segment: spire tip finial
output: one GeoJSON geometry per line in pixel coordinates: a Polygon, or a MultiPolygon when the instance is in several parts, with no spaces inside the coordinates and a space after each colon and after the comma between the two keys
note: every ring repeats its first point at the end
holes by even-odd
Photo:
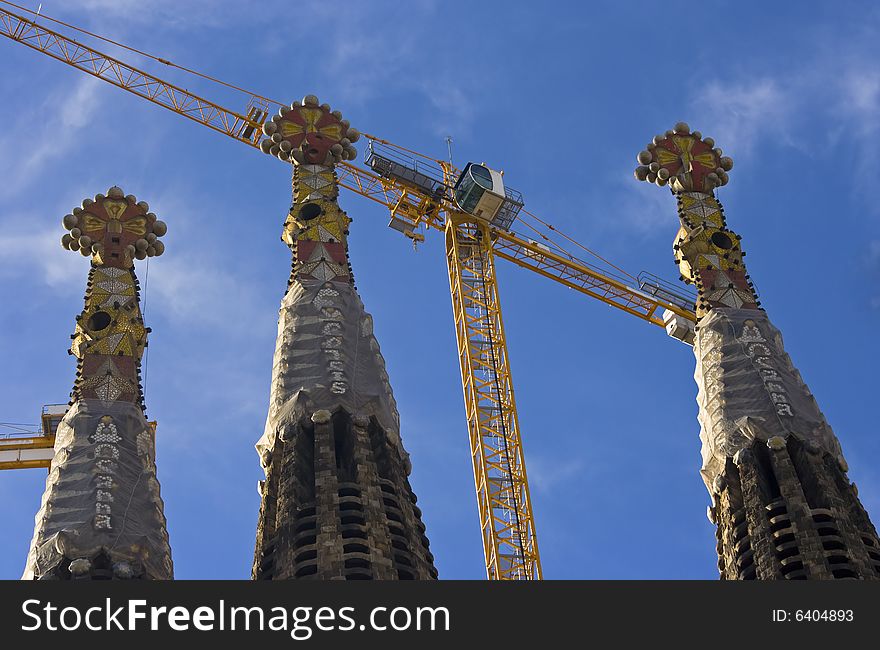
{"type": "Polygon", "coordinates": [[[126,195],[120,187],[114,185],[104,194],[98,194],[93,198],[84,199],[81,206],[74,209],[62,219],[62,224],[69,232],[62,237],[61,244],[66,250],[78,251],[85,257],[93,256],[94,261],[102,265],[129,268],[135,260],[164,254],[165,244],[158,239],[167,233],[167,225],[149,210],[149,205],[143,201],[138,202],[134,195],[126,195]]]}
{"type": "Polygon", "coordinates": [[[360,137],[360,133],[351,127],[349,122],[342,118],[342,112],[332,111],[329,104],[321,104],[315,95],[307,95],[300,101],[294,101],[288,106],[282,106],[274,116],[263,124],[263,133],[268,137],[260,143],[260,148],[264,153],[278,157],[282,161],[298,164],[315,164],[329,166],[345,160],[354,160],[357,156],[357,150],[352,146],[360,137]]]}
{"type": "Polygon", "coordinates": [[[715,188],[726,185],[729,179],[728,172],[733,168],[733,160],[723,155],[722,149],[715,147],[714,139],[705,137],[698,131],[692,131],[687,123],[682,121],[677,123],[674,128],[654,137],[652,143],[637,155],[639,165],[633,172],[637,180],[650,182],[662,187],[668,184],[674,192],[693,191],[711,194],[715,188]]]}

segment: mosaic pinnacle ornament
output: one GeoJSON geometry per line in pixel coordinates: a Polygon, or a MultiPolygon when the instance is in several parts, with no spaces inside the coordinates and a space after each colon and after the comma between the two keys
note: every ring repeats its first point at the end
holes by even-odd
{"type": "Polygon", "coordinates": [[[338,113],[312,95],[283,108],[264,127],[263,152],[293,162],[293,203],[281,236],[293,253],[293,268],[280,311],[269,411],[265,431],[256,446],[267,478],[260,485],[261,502],[253,575],[254,579],[429,579],[437,576],[417,501],[408,481],[410,463],[399,434],[399,416],[371,321],[353,285],[347,242],[350,219],[337,204],[338,186],[334,164],[357,156],[351,144],[360,137],[338,113]]]}
{"type": "Polygon", "coordinates": [[[155,464],[155,432],[145,418],[139,367],[149,330],[144,325],[139,303],[139,287],[132,262],[164,253],[164,245],[159,239],[168,229],[144,203],[114,187],[85,201],[62,219],[67,232],[62,239],[62,247],[92,258],[83,311],[78,317],[70,353],[79,359],[71,403],[56,432],[55,452],[47,482],[24,575],[25,579],[171,579],[173,575],[171,556],[155,464]]]}
{"type": "Polygon", "coordinates": [[[880,575],[880,540],[849,479],[840,444],[784,348],[780,332],[771,323],[758,300],[744,265],[739,236],[727,228],[723,210],[713,191],[726,183],[733,164],[712,141],[679,122],[674,129],[656,137],[638,156],[637,179],[669,187],[677,200],[680,227],[673,249],[683,280],[697,287],[695,351],[702,448],[702,476],[713,499],[707,515],[717,527],[719,567],[722,579],[877,579],[880,575]]]}

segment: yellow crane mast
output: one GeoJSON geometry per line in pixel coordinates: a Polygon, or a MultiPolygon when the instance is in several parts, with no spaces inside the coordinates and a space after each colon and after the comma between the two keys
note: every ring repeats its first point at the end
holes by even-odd
{"type": "MultiPolygon", "coordinates": [[[[505,187],[500,174],[482,165],[470,164],[463,170],[369,134],[362,134],[369,143],[365,168],[346,161],[337,166],[339,185],[385,206],[391,214],[390,226],[416,242],[424,240],[423,232],[434,230],[444,232],[454,318],[487,574],[489,579],[516,580],[541,579],[541,567],[494,265],[497,256],[670,331],[696,320],[690,305],[650,281],[631,287],[627,278],[614,276],[566,251],[542,230],[528,224],[525,211],[519,194],[505,187]],[[511,230],[515,221],[536,230],[539,242],[511,230]]],[[[250,95],[245,111],[233,111],[1,7],[0,34],[245,144],[267,151],[272,146],[262,127],[272,111],[286,105],[214,79],[218,83],[250,95]]],[[[162,64],[204,76],[163,59],[136,51],[162,64]]],[[[105,38],[41,15],[86,35],[110,42],[105,38]]]]}
{"type": "Polygon", "coordinates": [[[469,433],[470,451],[474,469],[479,513],[488,579],[541,579],[541,568],[507,350],[490,239],[491,235],[488,225],[462,214],[450,217],[446,230],[446,253],[469,433]]]}

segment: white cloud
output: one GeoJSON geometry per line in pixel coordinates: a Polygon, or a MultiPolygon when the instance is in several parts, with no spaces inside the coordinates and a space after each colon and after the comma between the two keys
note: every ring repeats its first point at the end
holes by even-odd
{"type": "MultiPolygon", "coordinates": [[[[152,313],[158,312],[173,322],[211,328],[233,334],[247,332],[252,322],[240,316],[245,313],[271,315],[274,308],[269,301],[260,302],[264,295],[210,256],[196,259],[165,255],[152,261],[148,273],[146,262],[139,262],[136,271],[141,282],[143,301],[152,313]]],[[[78,292],[84,289],[89,265],[82,259],[80,254],[62,249],[60,241],[63,230],[59,222],[57,228],[11,231],[7,223],[0,232],[0,248],[5,252],[0,258],[0,278],[8,278],[19,284],[35,279],[58,293],[78,292]]]]}
{"type": "MultiPolygon", "coordinates": [[[[433,0],[408,1],[405,10],[390,21],[387,14],[397,9],[378,10],[375,4],[355,3],[346,6],[344,20],[340,20],[337,7],[320,2],[305,3],[297,9],[304,23],[323,24],[324,29],[315,45],[320,55],[315,57],[314,64],[322,73],[320,78],[328,84],[323,92],[332,93],[334,107],[362,105],[394,93],[417,93],[435,110],[428,117],[436,133],[443,136],[466,129],[475,115],[474,102],[469,99],[469,92],[478,88],[485,80],[470,73],[467,66],[455,68],[454,74],[446,65],[437,65],[432,57],[426,57],[425,44],[436,35],[432,32],[442,17],[438,3],[433,0]]],[[[267,36],[267,51],[276,52],[288,40],[280,40],[273,29],[267,36]]]]}
{"type": "Polygon", "coordinates": [[[871,211],[876,213],[877,209],[874,205],[873,196],[876,191],[876,180],[880,172],[880,160],[877,155],[877,147],[880,142],[880,74],[873,68],[861,64],[846,71],[839,81],[839,100],[833,104],[833,117],[839,121],[840,137],[849,138],[853,143],[857,152],[857,168],[854,176],[856,188],[863,197],[871,199],[869,203],[871,211]]]}
{"type": "Polygon", "coordinates": [[[789,124],[798,108],[796,94],[777,80],[767,77],[754,79],[750,76],[745,80],[724,83],[718,80],[711,81],[691,100],[697,118],[691,126],[698,130],[703,123],[710,132],[704,132],[704,136],[712,136],[719,146],[745,155],[751,152],[764,136],[779,139],[790,145],[794,142],[789,133],[789,124]]]}
{"type": "Polygon", "coordinates": [[[861,70],[856,74],[851,74],[844,78],[843,85],[847,92],[843,95],[847,101],[841,104],[841,109],[849,111],[858,116],[869,119],[868,123],[862,126],[868,126],[870,130],[875,130],[877,123],[877,110],[880,105],[880,74],[873,69],[867,71],[861,70]]]}
{"type": "Polygon", "coordinates": [[[468,129],[476,114],[474,103],[469,99],[468,94],[464,89],[449,82],[439,84],[425,81],[420,86],[420,90],[425,94],[436,111],[431,120],[434,132],[440,136],[446,136],[450,134],[460,134],[468,129]]]}
{"type": "MultiPolygon", "coordinates": [[[[694,129],[714,138],[717,144],[738,163],[765,154],[770,146],[791,148],[791,164],[803,164],[804,159],[821,153],[821,147],[838,146],[855,151],[855,165],[851,190],[864,201],[867,211],[879,212],[873,201],[877,179],[880,175],[880,157],[876,153],[880,140],[880,75],[873,62],[874,40],[856,40],[841,47],[825,48],[816,47],[813,54],[802,58],[799,64],[775,75],[769,71],[764,60],[742,63],[735,73],[700,80],[688,99],[684,118],[694,129]]],[[[630,233],[645,236],[667,230],[674,219],[666,192],[632,180],[633,166],[623,166],[605,177],[600,201],[594,209],[602,209],[614,224],[623,224],[630,233]]],[[[657,132],[672,126],[659,124],[655,127],[657,132]]]]}
{"type": "Polygon", "coordinates": [[[20,281],[26,278],[39,278],[45,284],[55,290],[66,291],[76,287],[84,287],[87,270],[78,253],[62,250],[60,243],[60,223],[57,229],[34,230],[23,232],[0,232],[0,247],[4,252],[0,259],[0,275],[20,281]]]}
{"type": "MultiPolygon", "coordinates": [[[[783,146],[798,150],[791,153],[791,165],[804,164],[804,158],[823,155],[823,148],[844,152],[852,196],[861,203],[865,215],[879,215],[880,209],[873,200],[880,171],[880,157],[876,154],[880,143],[880,75],[874,62],[875,36],[871,34],[867,37],[854,35],[850,41],[827,47],[817,46],[793,68],[772,76],[763,71],[765,62],[755,62],[762,70],[744,68],[736,78],[711,80],[692,100],[696,117],[691,126],[705,129],[727,153],[736,159],[754,157],[768,145],[783,146]]],[[[868,266],[875,271],[880,257],[880,241],[870,241],[867,250],[868,266]]],[[[880,296],[868,297],[871,308],[880,309],[880,296]]]]}
{"type": "Polygon", "coordinates": [[[796,149],[801,156],[817,155],[817,146],[841,146],[856,152],[857,167],[852,175],[854,191],[865,199],[872,197],[880,165],[876,152],[880,139],[880,74],[873,63],[875,43],[873,38],[867,40],[855,38],[851,41],[828,48],[816,46],[812,54],[801,59],[799,64],[775,75],[768,74],[763,60],[743,69],[736,76],[711,80],[693,95],[691,102],[695,116],[691,125],[714,137],[719,146],[735,158],[754,156],[763,145],[771,143],[796,149]]]}
{"type": "Polygon", "coordinates": [[[585,470],[585,464],[583,460],[575,458],[564,460],[556,459],[548,460],[530,456],[527,460],[527,468],[530,486],[535,490],[544,493],[550,493],[561,485],[569,482],[584,474],[585,470]]]}
{"type": "Polygon", "coordinates": [[[58,18],[62,14],[79,18],[81,23],[68,18],[68,22],[83,28],[81,20],[85,12],[92,18],[97,18],[105,29],[102,35],[110,36],[111,31],[118,33],[119,27],[123,29],[127,26],[149,24],[161,24],[174,28],[191,28],[196,25],[201,26],[219,25],[233,20],[232,14],[244,16],[247,9],[246,5],[227,3],[221,6],[214,0],[188,0],[184,3],[174,0],[64,0],[63,4],[43,1],[43,14],[58,18]],[[113,21],[113,29],[108,23],[113,21]]]}
{"type": "Polygon", "coordinates": [[[20,173],[26,176],[40,169],[46,161],[64,155],[78,140],[78,132],[90,123],[93,114],[98,104],[94,90],[101,84],[98,80],[88,77],[77,79],[71,92],[65,92],[63,104],[59,103],[59,97],[53,97],[49,104],[64,106],[60,112],[60,129],[54,128],[51,137],[41,138],[40,144],[26,155],[20,169],[20,173]]]}
{"type": "Polygon", "coordinates": [[[8,134],[0,140],[0,150],[6,153],[0,155],[0,171],[4,179],[2,194],[7,196],[19,193],[42,175],[47,165],[62,158],[80,145],[87,133],[87,127],[95,122],[95,115],[100,104],[97,89],[103,82],[91,77],[83,76],[55,91],[45,100],[40,108],[17,120],[8,130],[8,134]],[[33,115],[42,116],[52,115],[52,119],[34,120],[33,115]],[[21,134],[26,134],[27,141],[22,143],[21,134]]]}
{"type": "MultiPolygon", "coordinates": [[[[236,275],[227,270],[214,259],[203,257],[196,259],[189,257],[164,255],[151,263],[147,288],[149,292],[148,308],[151,312],[157,309],[170,320],[201,327],[208,326],[230,332],[247,332],[251,325],[249,318],[242,318],[242,314],[273,314],[273,308],[268,304],[257,304],[261,294],[236,275]]],[[[147,271],[142,267],[139,273],[143,285],[147,271]]]]}
{"type": "MultiPolygon", "coordinates": [[[[868,246],[867,264],[871,273],[880,276],[880,240],[872,240],[868,246]]],[[[869,302],[870,306],[874,309],[880,309],[880,295],[870,297],[869,302]]]]}
{"type": "MultiPolygon", "coordinates": [[[[677,224],[673,203],[667,188],[659,188],[652,184],[637,181],[633,176],[633,170],[637,165],[635,161],[630,169],[622,169],[616,174],[606,180],[606,185],[616,198],[611,203],[615,212],[611,221],[616,229],[622,223],[632,232],[639,235],[648,235],[660,231],[673,233],[677,224]]],[[[607,215],[608,210],[603,208],[607,215]]]]}

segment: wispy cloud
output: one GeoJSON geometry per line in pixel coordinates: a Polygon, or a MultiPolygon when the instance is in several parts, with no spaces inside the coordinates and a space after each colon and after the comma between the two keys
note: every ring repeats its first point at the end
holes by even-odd
{"type": "Polygon", "coordinates": [[[206,255],[197,258],[165,255],[155,261],[149,269],[149,310],[158,310],[170,320],[179,324],[217,328],[229,333],[246,333],[252,325],[250,318],[242,318],[243,314],[272,314],[274,310],[268,301],[263,304],[261,291],[254,291],[254,286],[228,270],[216,259],[206,255]]]}
{"type": "MultiPolygon", "coordinates": [[[[691,101],[695,128],[703,126],[726,152],[740,159],[758,156],[764,145],[783,146],[795,149],[802,155],[811,156],[814,145],[843,146],[855,152],[856,164],[852,189],[862,200],[872,199],[880,164],[876,152],[880,139],[880,74],[873,62],[876,39],[854,38],[849,42],[828,47],[818,46],[795,66],[773,74],[766,72],[763,60],[741,69],[736,74],[711,80],[694,93],[691,101]]],[[[871,200],[869,210],[878,211],[871,200]]]]}
{"type": "MultiPolygon", "coordinates": [[[[338,105],[362,105],[377,98],[398,94],[415,94],[421,96],[433,110],[426,118],[438,135],[466,131],[475,116],[476,110],[470,97],[485,81],[465,66],[456,67],[454,72],[446,65],[438,65],[432,57],[425,57],[427,45],[436,35],[437,26],[443,19],[441,5],[434,0],[419,0],[406,3],[406,9],[395,20],[388,20],[387,13],[397,11],[397,5],[384,11],[378,11],[374,4],[352,3],[346,7],[344,19],[340,21],[336,7],[320,2],[305,3],[300,9],[306,22],[324,25],[323,42],[314,44],[322,51],[313,61],[338,105]]],[[[270,35],[270,47],[275,48],[286,42],[270,35]]]]}
{"type": "MultiPolygon", "coordinates": [[[[861,64],[848,70],[839,80],[840,91],[838,99],[832,106],[833,113],[840,121],[838,128],[841,137],[848,137],[856,147],[858,167],[854,176],[856,187],[861,196],[873,198],[876,188],[876,180],[880,174],[880,159],[877,155],[877,147],[880,142],[880,73],[874,67],[861,64]]],[[[878,209],[871,199],[870,204],[872,212],[877,213],[878,209]]]]}
{"type": "MultiPolygon", "coordinates": [[[[745,157],[752,155],[768,138],[794,147],[796,142],[790,131],[790,125],[795,122],[795,113],[801,108],[795,92],[784,83],[770,77],[755,77],[747,75],[745,79],[727,80],[712,80],[702,85],[687,103],[692,107],[687,118],[693,129],[704,129],[703,136],[712,136],[727,153],[745,157]]],[[[627,162],[613,168],[603,179],[601,201],[594,209],[603,211],[616,232],[625,231],[627,235],[649,237],[662,232],[667,234],[675,222],[675,215],[667,190],[642,182],[636,182],[633,177],[633,171],[637,164],[634,152],[627,162]]],[[[657,133],[673,126],[660,124],[655,127],[657,133]]]]}
{"type": "MultiPolygon", "coordinates": [[[[158,313],[172,322],[202,328],[208,327],[230,334],[241,334],[247,332],[252,322],[241,314],[273,314],[272,300],[222,264],[218,258],[207,254],[194,259],[172,254],[153,259],[148,272],[144,261],[137,264],[142,286],[142,299],[149,298],[148,306],[152,314],[158,313]]],[[[81,290],[85,285],[88,264],[83,261],[79,254],[62,249],[60,242],[62,228],[27,229],[10,227],[7,223],[0,232],[0,248],[5,252],[0,258],[0,276],[18,283],[36,279],[59,294],[81,290]]],[[[12,223],[25,220],[16,218],[12,223]]]]}
{"type": "Polygon", "coordinates": [[[0,231],[0,247],[4,252],[0,259],[0,275],[20,282],[27,278],[39,278],[46,285],[57,291],[68,291],[73,287],[84,286],[86,272],[78,255],[62,249],[60,243],[60,234],[61,228],[51,229],[10,232],[0,231]]]}
{"type": "Polygon", "coordinates": [[[51,135],[47,133],[35,142],[39,143],[27,153],[23,160],[19,159],[17,169],[20,179],[28,177],[41,170],[45,162],[62,157],[78,142],[81,131],[90,123],[98,103],[95,92],[100,82],[94,78],[84,77],[77,80],[71,91],[63,93],[63,99],[56,94],[47,104],[57,106],[61,104],[65,109],[57,112],[61,123],[53,126],[51,135]]]}
{"type": "MultiPolygon", "coordinates": [[[[850,198],[859,204],[863,216],[876,218],[880,211],[874,200],[880,163],[877,151],[880,146],[880,75],[874,63],[875,37],[872,33],[869,38],[856,34],[849,42],[817,47],[795,67],[772,75],[756,69],[764,63],[741,70],[737,76],[713,80],[693,96],[694,114],[726,152],[739,160],[758,157],[770,147],[786,147],[792,149],[791,164],[801,164],[825,150],[835,149],[845,156],[850,198]]],[[[868,268],[874,274],[880,264],[880,244],[875,239],[867,245],[868,268]]],[[[880,295],[867,298],[872,308],[880,310],[880,295]]]]}
{"type": "MultiPolygon", "coordinates": [[[[280,0],[266,0],[258,15],[226,2],[219,11],[217,3],[210,0],[191,0],[182,4],[174,0],[71,0],[62,4],[43,3],[44,13],[62,18],[183,65],[200,66],[191,60],[176,60],[177,41],[161,40],[162,45],[144,46],[134,36],[147,26],[154,31],[198,28],[215,30],[218,34],[235,28],[243,21],[262,32],[258,47],[270,66],[275,59],[287,57],[291,44],[307,41],[314,53],[307,64],[318,80],[318,87],[301,89],[302,94],[315,91],[323,101],[331,96],[334,107],[365,105],[378,97],[417,95],[432,109],[425,119],[438,135],[467,132],[477,112],[471,97],[486,81],[466,66],[451,69],[446,65],[437,65],[433,57],[426,56],[426,44],[436,37],[437,26],[444,20],[442,5],[434,0],[411,0],[393,21],[386,16],[399,11],[396,3],[330,3],[314,0],[299,2],[294,7],[280,0]],[[290,23],[277,19],[290,16],[290,23]],[[300,26],[320,26],[319,30],[300,26]]],[[[127,62],[151,69],[154,64],[131,52],[118,53],[127,62]]],[[[114,54],[117,50],[113,45],[97,42],[98,49],[114,54]]],[[[279,100],[299,99],[299,93],[279,100]]]]}
{"type": "Polygon", "coordinates": [[[0,195],[14,195],[31,186],[36,179],[41,176],[47,165],[63,158],[80,145],[87,133],[87,127],[95,122],[95,115],[100,103],[96,90],[103,82],[91,77],[80,77],[73,83],[67,84],[50,94],[39,109],[17,120],[0,140],[0,161],[0,173],[4,179],[0,195]],[[41,116],[52,115],[51,119],[34,120],[34,115],[41,116]],[[27,144],[21,142],[26,137],[27,144]]]}
{"type": "MultiPolygon", "coordinates": [[[[870,273],[874,274],[875,276],[880,277],[880,240],[874,240],[869,243],[868,248],[867,264],[870,273]]],[[[873,309],[880,309],[880,294],[871,296],[870,300],[870,304],[873,309]]]]}
{"type": "Polygon", "coordinates": [[[530,485],[536,490],[543,493],[549,493],[563,485],[572,481],[585,472],[585,464],[583,460],[575,458],[565,460],[540,458],[530,456],[528,460],[528,472],[530,485]]]}
{"type": "MultiPolygon", "coordinates": [[[[436,109],[431,118],[431,122],[435,135],[444,136],[454,133],[460,134],[467,132],[477,113],[474,103],[469,99],[467,90],[463,85],[454,83],[450,80],[439,85],[433,82],[423,81],[420,85],[420,91],[427,96],[431,105],[436,109]]],[[[465,84],[468,80],[463,80],[465,84]]]]}
{"type": "MultiPolygon", "coordinates": [[[[835,43],[834,47],[817,47],[794,66],[774,73],[763,59],[743,63],[735,72],[701,80],[691,93],[687,118],[692,127],[715,139],[719,146],[738,162],[759,156],[770,147],[786,147],[792,149],[792,158],[812,156],[816,144],[843,146],[856,153],[851,190],[869,212],[880,213],[872,199],[880,172],[880,158],[876,154],[880,140],[880,74],[873,63],[875,39],[860,37],[842,45],[835,43]]],[[[631,181],[631,173],[627,169],[606,182],[615,197],[611,202],[620,218],[617,222],[627,224],[632,232],[643,235],[669,227],[668,202],[662,192],[631,181]]]]}
{"type": "Polygon", "coordinates": [[[91,21],[97,21],[105,27],[109,27],[111,22],[119,29],[119,21],[124,21],[125,26],[150,24],[155,25],[159,24],[169,27],[190,29],[196,25],[201,27],[229,23],[233,17],[229,14],[245,14],[246,6],[226,3],[219,12],[216,0],[188,0],[184,3],[174,0],[64,0],[63,4],[52,2],[42,2],[44,14],[54,16],[62,14],[71,14],[81,18],[86,13],[91,21]]]}
{"type": "Polygon", "coordinates": [[[631,233],[642,236],[646,236],[658,232],[668,233],[675,225],[674,206],[671,201],[668,189],[657,187],[651,184],[635,181],[632,171],[637,164],[633,156],[634,161],[630,169],[620,169],[615,175],[607,177],[605,186],[615,199],[610,203],[615,214],[611,221],[616,229],[622,226],[631,233]]]}
{"type": "Polygon", "coordinates": [[[742,154],[751,153],[764,137],[772,137],[793,146],[794,141],[789,132],[790,124],[800,107],[797,94],[793,88],[785,86],[782,81],[769,77],[752,78],[750,74],[748,79],[725,82],[718,80],[711,81],[693,97],[692,104],[698,121],[692,126],[705,123],[712,131],[703,135],[711,135],[719,145],[742,154]]]}

